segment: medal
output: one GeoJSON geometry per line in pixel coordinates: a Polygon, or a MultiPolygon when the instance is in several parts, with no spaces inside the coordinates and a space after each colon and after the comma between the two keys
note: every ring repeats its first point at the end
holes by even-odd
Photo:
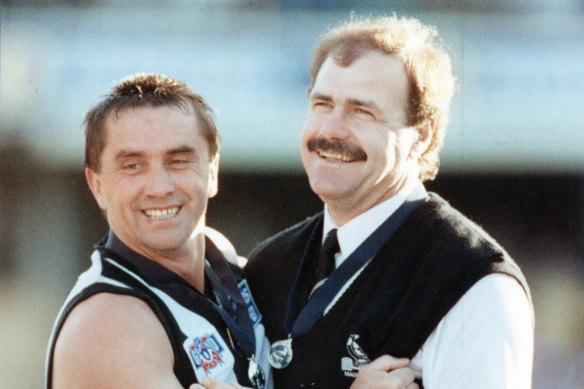
{"type": "Polygon", "coordinates": [[[288,338],[288,339],[275,342],[271,347],[268,356],[269,361],[271,366],[277,369],[281,369],[287,367],[290,363],[292,359],[293,355],[292,346],[292,338],[288,338]]]}
{"type": "Polygon", "coordinates": [[[265,385],[265,375],[261,367],[255,361],[252,356],[249,360],[248,377],[255,389],[264,389],[265,385]]]}
{"type": "Polygon", "coordinates": [[[428,199],[427,193],[422,185],[418,184],[411,192],[401,206],[379,226],[365,241],[361,243],[327,279],[326,283],[316,290],[304,306],[299,309],[303,282],[308,278],[310,264],[318,245],[318,232],[322,230],[322,215],[315,223],[299,266],[296,277],[288,298],[288,304],[283,326],[284,330],[289,334],[287,339],[278,341],[272,344],[268,357],[271,366],[276,369],[283,369],[290,365],[293,357],[292,339],[297,339],[308,333],[312,328],[326,313],[327,308],[347,282],[366,264],[374,257],[407,218],[411,215],[414,210],[428,199]]]}

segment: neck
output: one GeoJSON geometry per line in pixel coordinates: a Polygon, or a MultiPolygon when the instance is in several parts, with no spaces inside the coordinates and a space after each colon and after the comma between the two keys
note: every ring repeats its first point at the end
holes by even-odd
{"type": "Polygon", "coordinates": [[[204,294],[205,287],[204,266],[205,262],[204,253],[204,243],[203,241],[201,255],[197,255],[196,258],[191,256],[191,258],[177,259],[161,264],[179,275],[195,288],[201,293],[204,294]]]}
{"type": "Polygon", "coordinates": [[[205,242],[204,233],[202,232],[195,232],[196,235],[192,237],[192,246],[188,252],[181,255],[177,255],[170,259],[165,259],[159,263],[176,273],[186,280],[201,293],[204,293],[205,285],[204,269],[205,267],[205,242]]]}
{"type": "Polygon", "coordinates": [[[205,284],[204,270],[205,266],[205,238],[204,231],[197,229],[190,238],[190,243],[181,249],[182,250],[160,252],[156,251],[152,252],[144,252],[131,247],[130,248],[148,259],[161,265],[185,279],[186,281],[200,292],[204,294],[205,284]]]}
{"type": "Polygon", "coordinates": [[[385,201],[395,196],[399,193],[405,190],[407,192],[411,191],[417,181],[418,181],[417,176],[410,175],[405,177],[394,185],[388,187],[386,191],[380,194],[374,201],[367,202],[359,202],[355,204],[347,204],[340,201],[325,201],[327,205],[330,217],[337,227],[341,227],[353,219],[366,212],[385,201]]]}

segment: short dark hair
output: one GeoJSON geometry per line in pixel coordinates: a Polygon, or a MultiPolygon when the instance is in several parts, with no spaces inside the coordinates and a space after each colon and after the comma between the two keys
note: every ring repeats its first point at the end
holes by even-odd
{"type": "Polygon", "coordinates": [[[154,73],[140,73],[125,78],[111,88],[110,93],[87,113],[85,120],[85,167],[89,168],[98,173],[100,172],[100,158],[106,143],[105,123],[110,113],[116,113],[123,109],[147,106],[157,107],[167,105],[173,105],[187,112],[192,108],[201,128],[203,136],[208,143],[210,157],[213,159],[219,151],[220,141],[220,136],[212,116],[212,110],[202,97],[194,92],[182,81],[165,75],[154,73]]]}
{"type": "Polygon", "coordinates": [[[312,81],[308,91],[311,92],[323,63],[330,57],[340,66],[347,67],[356,59],[368,52],[374,50],[396,57],[402,61],[410,83],[408,117],[408,126],[418,127],[425,124],[430,120],[433,124],[433,135],[430,145],[418,162],[420,169],[420,180],[434,179],[438,171],[439,158],[438,153],[442,145],[449,117],[450,104],[455,88],[455,81],[449,56],[447,52],[434,41],[438,34],[435,28],[423,25],[420,21],[412,18],[399,18],[394,15],[389,17],[383,17],[372,19],[357,19],[333,28],[322,36],[313,56],[310,68],[312,81]]]}

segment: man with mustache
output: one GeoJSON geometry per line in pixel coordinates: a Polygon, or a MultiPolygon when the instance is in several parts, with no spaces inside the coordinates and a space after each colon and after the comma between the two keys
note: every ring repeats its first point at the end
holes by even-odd
{"type": "MultiPolygon", "coordinates": [[[[320,39],[310,67],[309,109],[301,137],[301,156],[311,187],[324,203],[324,211],[278,234],[258,246],[251,255],[246,270],[272,346],[270,353],[277,388],[302,388],[390,387],[394,371],[414,371],[419,385],[428,389],[449,388],[530,388],[533,348],[533,314],[528,286],[518,266],[490,236],[436,194],[426,192],[423,182],[434,178],[438,170],[438,153],[444,139],[455,83],[448,54],[435,43],[436,31],[416,20],[393,17],[353,21],[331,30],[320,39]]],[[[401,387],[416,388],[416,384],[407,382],[401,387]]]]}

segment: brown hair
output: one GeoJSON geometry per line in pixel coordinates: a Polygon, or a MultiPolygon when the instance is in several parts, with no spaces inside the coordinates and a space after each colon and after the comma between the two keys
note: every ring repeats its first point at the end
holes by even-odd
{"type": "Polygon", "coordinates": [[[154,73],[141,73],[125,78],[111,88],[111,92],[88,112],[85,119],[85,166],[98,173],[100,169],[100,158],[106,143],[105,123],[109,114],[128,108],[148,106],[156,107],[166,105],[174,105],[188,113],[192,108],[202,130],[202,134],[208,143],[210,157],[214,158],[219,151],[220,137],[212,116],[212,110],[202,97],[192,91],[186,84],[179,80],[168,76],[154,73]]]}
{"type": "Polygon", "coordinates": [[[310,70],[312,81],[308,91],[311,92],[319,72],[326,59],[330,56],[339,66],[348,67],[358,57],[371,50],[376,50],[394,56],[402,61],[410,82],[408,122],[407,126],[418,127],[431,123],[433,131],[431,143],[419,160],[420,172],[420,180],[434,179],[438,171],[439,158],[438,153],[442,145],[449,117],[450,103],[456,87],[449,56],[446,51],[434,42],[437,35],[436,29],[422,24],[416,19],[392,17],[354,20],[330,30],[324,34],[314,52],[310,70]]]}

